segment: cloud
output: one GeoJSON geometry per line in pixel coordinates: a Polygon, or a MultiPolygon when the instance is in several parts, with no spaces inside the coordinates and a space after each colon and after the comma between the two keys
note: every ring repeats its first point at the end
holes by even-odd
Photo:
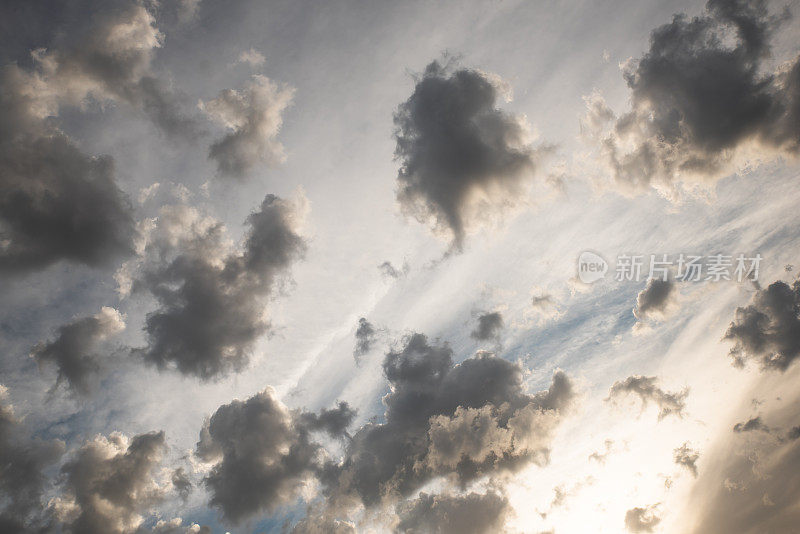
{"type": "Polygon", "coordinates": [[[648,280],[646,287],[637,294],[636,305],[633,311],[634,316],[640,321],[642,321],[653,318],[663,318],[674,304],[674,298],[676,290],[674,281],[652,278],[648,280]]]}
{"type": "Polygon", "coordinates": [[[242,90],[228,89],[221,92],[215,99],[201,103],[201,109],[213,120],[231,132],[212,144],[209,150],[209,157],[216,162],[220,175],[243,178],[258,164],[274,165],[284,162],[285,156],[283,145],[276,139],[283,122],[282,114],[292,102],[295,90],[288,86],[278,86],[263,75],[254,75],[251,80],[242,90]]]}
{"type": "Polygon", "coordinates": [[[413,334],[405,339],[402,347],[387,354],[383,364],[384,373],[392,388],[385,398],[385,423],[367,423],[356,432],[348,444],[342,461],[328,463],[322,476],[331,507],[354,498],[368,506],[409,494],[434,478],[443,477],[465,483],[483,475],[513,471],[531,463],[547,463],[549,439],[564,412],[570,407],[574,396],[571,383],[561,371],[555,372],[550,389],[533,395],[524,392],[521,367],[483,351],[453,366],[452,351],[448,345],[430,345],[423,334],[413,334]]]}
{"type": "Polygon", "coordinates": [[[58,375],[54,389],[64,381],[72,391],[82,394],[88,394],[91,390],[91,380],[96,377],[101,367],[101,357],[95,353],[98,344],[125,329],[124,319],[117,310],[104,306],[100,312],[92,316],[80,318],[59,327],[58,334],[54,340],[47,342],[40,342],[32,349],[31,354],[40,365],[51,363],[57,365],[58,375]]]}
{"type": "Polygon", "coordinates": [[[367,319],[363,317],[359,319],[357,329],[355,333],[356,343],[353,353],[354,357],[358,360],[362,356],[370,351],[371,345],[375,339],[376,331],[372,324],[367,319]]]}
{"type": "Polygon", "coordinates": [[[800,353],[800,282],[796,281],[791,287],[780,280],[771,284],[765,289],[757,290],[748,306],[736,308],[734,317],[723,339],[732,341],[734,345],[729,352],[735,366],[741,367],[749,360],[756,360],[763,369],[785,371],[800,353]]]}
{"type": "Polygon", "coordinates": [[[165,207],[148,235],[142,257],[137,265],[126,265],[117,276],[123,291],[128,285],[135,291],[147,291],[159,301],[159,308],[147,314],[144,329],[148,338],[148,347],[133,351],[160,368],[174,368],[184,374],[210,380],[243,369],[248,362],[253,343],[270,328],[263,303],[273,291],[277,278],[304,253],[306,245],[299,233],[306,211],[305,200],[288,201],[267,194],[259,209],[246,218],[247,230],[241,251],[230,251],[220,223],[186,206],[165,207]]]}
{"type": "Polygon", "coordinates": [[[251,47],[250,49],[241,53],[238,58],[236,63],[245,63],[252,67],[258,67],[263,65],[265,61],[264,55],[259,52],[251,47]]]}
{"type": "Polygon", "coordinates": [[[0,386],[0,465],[2,465],[2,475],[0,479],[0,532],[24,532],[29,526],[32,530],[45,523],[41,513],[43,508],[42,499],[47,480],[44,473],[45,469],[59,460],[64,451],[64,444],[59,441],[47,441],[31,437],[23,422],[15,415],[13,407],[7,400],[8,392],[4,386],[0,386]]]}
{"type": "Polygon", "coordinates": [[[173,472],[171,478],[171,482],[176,492],[180,495],[185,503],[193,489],[193,485],[183,467],[178,467],[173,472]]]}
{"type": "Polygon", "coordinates": [[[800,143],[800,61],[794,60],[769,73],[770,41],[781,18],[768,13],[766,1],[709,0],[704,13],[694,18],[678,13],[671,22],[652,30],[649,50],[638,60],[629,61],[622,72],[630,90],[631,110],[617,118],[597,94],[587,97],[588,114],[583,124],[598,140],[602,155],[616,185],[633,192],[653,185],[668,192],[680,184],[706,181],[728,174],[753,151],[797,154],[800,143]]]}
{"type": "Polygon", "coordinates": [[[533,177],[537,154],[530,144],[528,127],[523,118],[501,111],[495,102],[506,90],[498,79],[476,70],[466,69],[453,70],[434,61],[427,66],[409,99],[399,106],[394,116],[396,144],[395,154],[400,163],[397,179],[397,199],[404,213],[433,228],[435,232],[449,236],[453,250],[461,251],[468,230],[493,218],[500,218],[518,204],[524,196],[525,187],[533,177]]]}
{"type": "Polygon", "coordinates": [[[378,266],[378,267],[381,272],[384,276],[392,278],[397,279],[401,278],[407,275],[409,271],[409,265],[404,262],[401,268],[395,267],[390,261],[385,261],[378,266]]]}
{"type": "Polygon", "coordinates": [[[478,323],[476,327],[471,333],[471,337],[477,340],[482,340],[497,339],[504,325],[502,315],[500,312],[488,312],[478,316],[478,323]]]}
{"type": "Polygon", "coordinates": [[[748,432],[759,431],[770,433],[770,428],[762,421],[761,417],[757,416],[758,417],[751,418],[745,422],[741,423],[736,423],[733,428],[733,432],[738,433],[748,432]]]}
{"type": "Polygon", "coordinates": [[[152,432],[138,435],[130,439],[119,433],[112,433],[109,437],[99,436],[83,445],[62,467],[63,483],[62,494],[50,503],[56,517],[69,532],[80,532],[84,534],[132,534],[141,526],[144,519],[141,514],[148,512],[166,496],[169,486],[160,484],[156,477],[156,470],[159,466],[166,447],[164,432],[152,432]]]}
{"type": "MultiPolygon", "coordinates": [[[[775,439],[763,434],[747,435],[734,433],[720,439],[716,449],[712,450],[707,457],[709,468],[702,471],[689,497],[697,517],[688,524],[692,526],[687,532],[699,534],[721,534],[731,532],[746,534],[757,534],[765,532],[792,532],[800,520],[800,509],[796,506],[800,495],[800,440],[775,439]]],[[[797,421],[797,395],[782,397],[786,400],[764,414],[776,428],[788,427],[797,421]]],[[[791,380],[779,386],[791,395],[795,389],[791,380]]],[[[773,381],[768,387],[775,387],[773,381]]]]}
{"type": "Polygon", "coordinates": [[[655,513],[655,506],[650,506],[646,507],[636,507],[627,511],[625,515],[625,525],[628,530],[635,533],[649,532],[653,532],[654,528],[660,523],[660,519],[655,513]]]}
{"type": "Polygon", "coordinates": [[[673,451],[673,457],[676,464],[684,467],[691,472],[695,478],[698,475],[696,463],[699,458],[699,452],[689,447],[688,443],[685,443],[673,451]]]}
{"type": "Polygon", "coordinates": [[[131,205],[115,183],[113,160],[109,156],[91,157],[81,152],[68,137],[45,119],[57,112],[57,104],[53,102],[44,83],[13,65],[0,67],[0,272],[22,272],[45,267],[61,260],[66,260],[98,267],[132,252],[135,233],[131,205]]]}
{"type": "Polygon", "coordinates": [[[196,120],[185,113],[182,107],[184,99],[170,87],[169,83],[157,77],[151,67],[156,51],[163,45],[164,35],[158,30],[153,14],[143,5],[137,2],[121,2],[111,6],[107,5],[99,6],[89,15],[76,16],[66,31],[62,31],[48,49],[40,48],[31,53],[36,68],[29,74],[33,94],[41,104],[46,100],[71,105],[81,105],[89,98],[101,101],[124,102],[143,112],[163,131],[172,136],[195,138],[199,132],[196,120]]]}
{"type": "Polygon", "coordinates": [[[675,415],[682,418],[688,392],[687,388],[679,392],[669,392],[662,389],[657,385],[658,377],[647,377],[639,375],[629,376],[623,381],[616,381],[610,389],[606,401],[611,401],[628,394],[634,394],[640,397],[643,410],[651,400],[659,407],[658,419],[660,420],[669,415],[675,415]]]}
{"type": "Polygon", "coordinates": [[[311,439],[311,431],[324,431],[333,436],[343,436],[355,413],[344,402],[332,410],[323,410],[319,415],[289,411],[277,398],[273,389],[269,387],[244,401],[235,400],[218,408],[203,426],[195,453],[200,459],[213,465],[204,482],[211,494],[210,504],[219,509],[226,521],[236,524],[260,512],[272,512],[278,506],[290,502],[304,485],[312,482],[325,456],[322,447],[311,439]]]}
{"type": "Polygon", "coordinates": [[[438,534],[479,534],[502,531],[507,517],[510,513],[510,506],[506,497],[497,493],[478,494],[473,492],[465,495],[450,495],[446,494],[432,495],[422,492],[418,498],[404,503],[398,507],[399,522],[396,529],[400,533],[434,532],[438,534]]]}

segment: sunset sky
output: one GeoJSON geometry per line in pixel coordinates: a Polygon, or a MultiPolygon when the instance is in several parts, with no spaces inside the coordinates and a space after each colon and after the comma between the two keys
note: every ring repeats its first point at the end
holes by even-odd
{"type": "Polygon", "coordinates": [[[783,534],[797,532],[800,519],[800,264],[800,3],[758,0],[433,2],[136,0],[10,1],[0,10],[0,533],[144,534],[575,533],[783,534]]]}

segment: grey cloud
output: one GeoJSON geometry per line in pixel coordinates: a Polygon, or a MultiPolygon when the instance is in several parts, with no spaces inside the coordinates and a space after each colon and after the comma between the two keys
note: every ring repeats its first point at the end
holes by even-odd
{"type": "MultiPolygon", "coordinates": [[[[250,351],[255,340],[270,328],[265,316],[264,302],[273,290],[277,277],[286,271],[290,264],[304,254],[306,244],[297,231],[304,215],[302,206],[268,194],[258,210],[247,218],[248,232],[241,252],[229,252],[223,238],[223,228],[218,222],[202,217],[194,209],[178,206],[163,210],[156,227],[148,238],[143,261],[132,283],[133,290],[146,290],[159,300],[160,307],[147,315],[145,327],[149,343],[146,348],[133,351],[160,368],[175,368],[182,373],[206,379],[221,377],[232,371],[240,371],[248,363],[250,351]]],[[[118,278],[125,281],[127,271],[123,269],[118,278]]]]}
{"type": "Polygon", "coordinates": [[[752,142],[779,152],[797,153],[800,137],[798,116],[800,89],[800,62],[795,59],[790,67],[767,73],[767,60],[770,55],[770,41],[781,17],[768,14],[766,1],[708,0],[704,14],[691,18],[683,14],[675,15],[672,21],[653,30],[650,37],[650,48],[642,57],[626,66],[624,76],[630,89],[632,110],[614,121],[606,107],[597,105],[597,98],[591,98],[588,123],[594,125],[612,122],[614,128],[601,139],[601,145],[615,181],[624,187],[638,189],[651,185],[670,186],[692,177],[706,179],[730,172],[738,152],[752,142]],[[620,148],[630,142],[634,146],[629,151],[620,148]]]}
{"type": "Polygon", "coordinates": [[[760,431],[770,433],[770,428],[762,421],[761,417],[757,416],[748,420],[745,422],[736,423],[733,428],[733,431],[737,433],[760,431]]]}
{"type": "Polygon", "coordinates": [[[696,463],[700,456],[698,451],[691,448],[687,443],[673,450],[673,459],[676,464],[685,467],[696,478],[698,473],[696,463]]]}
{"type": "Polygon", "coordinates": [[[108,157],[91,157],[81,152],[68,137],[45,122],[50,104],[38,101],[27,75],[14,65],[0,67],[0,272],[18,272],[42,268],[61,260],[67,260],[92,266],[103,266],[132,252],[135,233],[131,205],[115,183],[113,161],[108,157]]]}
{"type": "Polygon", "coordinates": [[[628,530],[635,533],[649,532],[653,532],[654,528],[661,522],[660,518],[656,515],[654,505],[647,507],[636,507],[627,511],[625,515],[625,525],[628,530]]]}
{"type": "Polygon", "coordinates": [[[475,329],[471,333],[471,337],[477,340],[483,340],[496,339],[499,335],[504,326],[502,314],[498,312],[490,312],[479,315],[478,319],[478,323],[475,329]]]}
{"type": "Polygon", "coordinates": [[[641,400],[644,409],[651,400],[659,407],[659,420],[671,414],[682,418],[688,391],[686,388],[679,392],[669,392],[662,389],[657,385],[658,377],[647,377],[639,375],[627,377],[624,381],[616,381],[610,389],[607,401],[612,401],[617,398],[629,394],[636,394],[641,400]]]}
{"type": "Polygon", "coordinates": [[[500,110],[496,101],[503,91],[491,77],[477,70],[463,69],[454,70],[432,61],[418,80],[413,93],[398,109],[395,115],[396,158],[400,161],[397,198],[404,212],[424,224],[431,224],[435,231],[450,236],[454,250],[461,250],[467,230],[493,216],[501,215],[519,202],[526,184],[533,176],[536,154],[527,141],[528,131],[523,119],[500,110]]]}
{"type": "Polygon", "coordinates": [[[674,294],[676,290],[674,281],[655,278],[652,278],[648,280],[646,287],[637,295],[636,305],[633,311],[635,317],[640,320],[644,320],[656,316],[662,316],[667,312],[668,308],[673,301],[674,294]]]}
{"type": "Polygon", "coordinates": [[[221,175],[241,178],[245,176],[258,164],[274,165],[285,161],[284,147],[276,138],[282,125],[282,114],[292,101],[295,90],[287,86],[279,86],[263,76],[256,74],[243,90],[227,89],[223,91],[214,99],[202,104],[202,108],[212,120],[231,131],[211,145],[208,156],[216,162],[221,175]]]}
{"type": "Polygon", "coordinates": [[[58,368],[58,376],[54,389],[64,381],[70,389],[81,394],[88,394],[91,390],[92,381],[96,378],[100,370],[102,358],[95,352],[99,343],[126,328],[124,322],[118,311],[104,306],[99,313],[93,316],[80,318],[59,327],[57,337],[51,341],[39,343],[32,350],[31,354],[40,365],[53,364],[58,368]]]}
{"type": "MultiPolygon", "coordinates": [[[[720,534],[734,532],[745,534],[759,534],[767,532],[793,532],[800,521],[800,509],[796,506],[800,495],[800,440],[773,439],[766,436],[734,434],[720,441],[717,449],[708,453],[709,469],[704,469],[694,486],[690,496],[697,514],[689,532],[696,534],[720,534]]],[[[776,427],[786,427],[797,420],[796,397],[791,402],[773,409],[764,414],[776,427]]]]}
{"type": "Polygon", "coordinates": [[[286,528],[283,530],[295,534],[356,534],[356,530],[354,524],[348,521],[333,518],[310,516],[300,520],[294,525],[290,531],[286,528]]]}
{"type": "Polygon", "coordinates": [[[28,528],[35,530],[47,523],[41,513],[43,508],[42,497],[46,484],[45,469],[58,461],[64,450],[64,444],[59,441],[46,441],[31,437],[23,422],[15,414],[13,408],[7,401],[7,390],[0,385],[0,532],[25,532],[28,528]]]}
{"type": "Polygon", "coordinates": [[[734,318],[723,338],[734,343],[730,353],[735,365],[742,366],[749,360],[757,361],[763,369],[771,369],[785,371],[800,353],[800,282],[796,281],[791,287],[780,280],[771,284],[765,289],[757,290],[748,306],[736,308],[734,318]]]}
{"type": "Polygon", "coordinates": [[[375,339],[376,331],[374,327],[367,319],[363,317],[359,319],[357,329],[355,333],[356,343],[353,354],[356,359],[370,351],[371,345],[375,339]]]}
{"type": "Polygon", "coordinates": [[[171,478],[171,482],[174,488],[185,502],[187,500],[193,489],[193,485],[183,467],[178,467],[173,472],[171,478]]]}
{"type": "Polygon", "coordinates": [[[107,438],[100,436],[87,443],[62,467],[63,483],[63,493],[51,506],[67,532],[86,534],[128,534],[136,531],[141,521],[141,516],[164,498],[166,489],[156,482],[154,471],[160,464],[165,447],[165,437],[163,432],[151,432],[135,436],[129,440],[121,434],[114,433],[107,438]]]}
{"type": "Polygon", "coordinates": [[[511,508],[506,497],[497,493],[490,492],[485,494],[471,493],[463,495],[433,495],[421,493],[418,498],[399,505],[398,513],[400,520],[397,526],[397,532],[410,534],[417,533],[455,534],[484,534],[501,532],[511,508]]]}
{"type": "Polygon", "coordinates": [[[524,393],[520,366],[483,352],[456,365],[452,362],[452,350],[446,345],[430,345],[423,334],[413,334],[406,339],[401,349],[388,352],[383,365],[384,373],[391,385],[391,392],[383,399],[386,406],[385,423],[367,423],[353,435],[341,463],[328,462],[321,476],[331,503],[354,497],[369,506],[398,495],[407,495],[435,477],[451,477],[463,483],[485,474],[515,470],[532,462],[547,463],[549,439],[563,412],[569,408],[574,396],[571,383],[562,372],[555,372],[550,389],[533,395],[524,393]]]}
{"type": "Polygon", "coordinates": [[[340,403],[335,409],[322,411],[316,414],[289,411],[277,398],[272,388],[268,388],[244,401],[235,400],[221,407],[205,422],[195,451],[200,460],[214,464],[204,481],[211,494],[210,504],[218,508],[226,521],[236,524],[260,512],[271,511],[295,497],[302,486],[316,476],[324,458],[324,449],[311,439],[310,431],[324,430],[332,436],[343,436],[355,413],[346,403],[340,403]]]}
{"type": "Polygon", "coordinates": [[[301,414],[299,420],[301,425],[307,429],[313,431],[323,431],[334,438],[347,436],[347,428],[351,423],[357,412],[346,403],[342,401],[337,404],[336,408],[330,409],[322,409],[319,414],[311,412],[305,412],[301,414]]]}
{"type": "Polygon", "coordinates": [[[531,303],[534,308],[541,309],[549,307],[554,305],[553,299],[552,295],[546,294],[536,296],[532,296],[531,303]]]}
{"type": "Polygon", "coordinates": [[[395,267],[390,261],[385,261],[378,266],[378,267],[381,272],[384,276],[392,278],[397,279],[401,278],[407,275],[409,271],[409,265],[404,262],[401,268],[395,267]]]}

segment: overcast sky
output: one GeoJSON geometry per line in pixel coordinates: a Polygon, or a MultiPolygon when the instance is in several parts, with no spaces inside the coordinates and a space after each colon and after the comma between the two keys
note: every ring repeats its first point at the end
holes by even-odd
{"type": "Polygon", "coordinates": [[[0,8],[0,530],[17,533],[524,533],[792,533],[800,520],[800,416],[796,384],[800,377],[800,213],[797,209],[800,142],[800,3],[737,0],[682,1],[276,2],[193,0],[86,0],[58,3],[11,0],[0,8]]]}

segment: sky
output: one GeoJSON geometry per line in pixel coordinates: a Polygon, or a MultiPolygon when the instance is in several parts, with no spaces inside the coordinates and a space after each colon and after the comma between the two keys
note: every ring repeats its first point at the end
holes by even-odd
{"type": "Polygon", "coordinates": [[[800,146],[800,3],[760,0],[658,1],[316,2],[176,0],[33,2],[10,0],[0,13],[0,532],[105,534],[378,533],[790,533],[800,521],[800,414],[796,384],[800,377],[800,212],[796,209],[800,146]]]}

